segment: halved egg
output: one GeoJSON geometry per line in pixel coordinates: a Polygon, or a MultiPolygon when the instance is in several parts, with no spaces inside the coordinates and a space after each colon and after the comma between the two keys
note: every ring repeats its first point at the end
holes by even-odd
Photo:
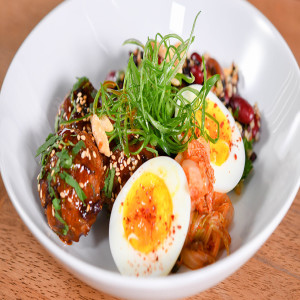
{"type": "MultiPolygon", "coordinates": [[[[245,155],[244,146],[240,132],[236,124],[234,119],[230,113],[220,100],[210,91],[206,100],[206,106],[205,111],[211,116],[219,122],[219,139],[215,144],[210,141],[210,159],[211,165],[214,170],[215,181],[214,186],[214,190],[221,193],[226,193],[232,190],[237,185],[241,178],[243,173],[245,161],[245,155]]],[[[217,123],[213,119],[206,116],[205,119],[205,129],[212,139],[217,138],[218,128],[217,123]]],[[[190,102],[196,98],[195,94],[189,91],[184,91],[183,96],[190,102]]],[[[196,119],[200,124],[202,116],[201,110],[196,112],[196,119]]],[[[202,86],[197,84],[189,86],[199,91],[200,91],[202,86]]]]}
{"type": "Polygon", "coordinates": [[[117,267],[121,274],[132,276],[157,276],[166,275],[170,272],[176,261],[182,249],[188,230],[190,217],[191,203],[187,180],[184,172],[181,166],[174,160],[168,157],[160,156],[147,161],[139,168],[127,182],[119,194],[114,204],[110,218],[109,231],[109,240],[111,252],[117,267]]]}

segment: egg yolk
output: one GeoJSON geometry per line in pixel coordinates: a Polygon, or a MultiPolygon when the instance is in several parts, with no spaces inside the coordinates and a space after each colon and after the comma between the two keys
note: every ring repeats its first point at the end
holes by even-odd
{"type": "MultiPolygon", "coordinates": [[[[231,145],[231,130],[230,123],[228,119],[224,114],[217,104],[207,99],[205,111],[219,122],[219,137],[218,141],[214,144],[215,143],[210,142],[210,161],[216,165],[220,166],[228,159],[230,151],[231,145]]],[[[207,116],[205,116],[205,128],[212,139],[217,138],[218,134],[218,128],[217,123],[207,116]]],[[[196,118],[198,122],[201,122],[202,116],[201,118],[202,111],[200,110],[196,112],[196,118]]]]}
{"type": "Polygon", "coordinates": [[[163,179],[153,173],[145,172],[134,182],[123,204],[123,225],[125,236],[133,248],[145,254],[156,250],[159,245],[163,243],[169,233],[172,221],[173,207],[172,200],[168,189],[163,179]]]}

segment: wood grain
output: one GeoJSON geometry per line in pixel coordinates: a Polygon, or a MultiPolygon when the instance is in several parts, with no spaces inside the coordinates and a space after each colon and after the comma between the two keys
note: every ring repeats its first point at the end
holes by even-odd
{"type": "MultiPolygon", "coordinates": [[[[36,240],[20,219],[10,201],[0,176],[0,299],[103,299],[110,300],[115,298],[93,289],[77,279],[54,260],[36,240]]],[[[241,268],[230,277],[212,288],[188,299],[300,299],[300,190],[287,214],[279,226],[262,248],[241,268]]],[[[61,0],[26,0],[10,1],[0,0],[0,83],[2,84],[5,74],[14,55],[24,39],[39,21],[53,8],[61,2],[61,0]]],[[[300,0],[250,0],[250,2],[265,14],[277,28],[289,45],[299,64],[300,60],[300,0]]]]}

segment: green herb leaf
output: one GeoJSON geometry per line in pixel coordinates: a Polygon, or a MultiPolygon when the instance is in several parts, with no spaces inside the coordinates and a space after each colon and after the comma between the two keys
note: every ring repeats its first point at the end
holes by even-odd
{"type": "Polygon", "coordinates": [[[246,179],[249,174],[253,168],[253,164],[251,160],[246,157],[244,169],[243,174],[241,180],[242,180],[246,179]]]}
{"type": "Polygon", "coordinates": [[[74,147],[72,150],[72,154],[75,156],[78,154],[81,149],[82,148],[86,148],[84,141],[80,140],[74,147]]]}
{"type": "Polygon", "coordinates": [[[59,158],[60,162],[60,164],[58,164],[58,161],[56,165],[60,165],[63,168],[69,169],[72,165],[72,158],[68,153],[67,149],[63,148],[60,152],[56,152],[56,156],[59,158]]]}
{"type": "Polygon", "coordinates": [[[235,111],[233,113],[233,117],[236,119],[238,119],[239,115],[239,109],[241,108],[237,107],[235,111]]]}
{"type": "Polygon", "coordinates": [[[142,48],[143,50],[144,48],[144,44],[139,41],[140,40],[134,39],[128,39],[124,41],[123,44],[124,45],[131,44],[136,45],[142,48]]]}
{"type": "Polygon", "coordinates": [[[245,147],[246,156],[248,156],[247,153],[252,150],[253,146],[253,140],[249,141],[244,137],[243,139],[244,149],[245,147]]]}
{"type": "Polygon", "coordinates": [[[62,230],[63,235],[66,235],[68,233],[69,229],[68,225],[67,224],[63,218],[59,215],[58,211],[55,210],[55,215],[56,219],[64,225],[64,228],[62,230]]]}
{"type": "Polygon", "coordinates": [[[90,81],[89,80],[87,77],[80,77],[82,78],[77,78],[77,82],[73,85],[72,92],[71,90],[72,93],[81,87],[86,83],[90,81]]]}
{"type": "Polygon", "coordinates": [[[249,174],[253,168],[253,164],[249,157],[248,153],[252,152],[253,144],[253,140],[249,141],[244,137],[243,140],[245,152],[245,164],[243,174],[241,180],[242,180],[246,179],[249,174]]]}
{"type": "Polygon", "coordinates": [[[58,135],[50,134],[49,135],[46,140],[44,144],[43,144],[38,148],[36,153],[36,157],[40,155],[40,154],[44,152],[58,140],[62,139],[62,137],[58,135]]]}
{"type": "Polygon", "coordinates": [[[78,183],[71,175],[64,171],[63,172],[59,174],[60,178],[64,180],[65,180],[66,183],[74,188],[79,198],[82,202],[84,206],[86,205],[84,201],[87,198],[84,192],[80,187],[78,183]]]}
{"type": "Polygon", "coordinates": [[[55,197],[52,201],[53,206],[55,210],[61,210],[61,208],[60,199],[56,198],[55,197]]]}
{"type": "Polygon", "coordinates": [[[103,189],[107,198],[111,198],[113,187],[115,173],[115,169],[113,168],[111,169],[110,169],[108,173],[104,183],[104,187],[103,189]]]}

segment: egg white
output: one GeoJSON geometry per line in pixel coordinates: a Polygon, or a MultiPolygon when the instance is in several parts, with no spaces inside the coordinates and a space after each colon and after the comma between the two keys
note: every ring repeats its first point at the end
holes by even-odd
{"type": "MultiPolygon", "coordinates": [[[[211,162],[211,165],[214,170],[215,181],[214,186],[214,191],[222,193],[226,193],[230,191],[237,185],[241,178],[243,173],[245,162],[245,153],[244,146],[239,129],[238,128],[232,115],[224,105],[214,93],[209,92],[207,98],[211,101],[217,104],[228,120],[229,120],[231,129],[231,138],[232,146],[228,158],[220,167],[211,162]]],[[[183,95],[187,100],[191,102],[196,97],[195,94],[189,91],[185,91],[183,95]]],[[[203,86],[195,84],[190,86],[190,87],[200,91],[203,86]]]]}
{"type": "Polygon", "coordinates": [[[117,267],[121,274],[131,276],[157,276],[166,275],[170,272],[176,261],[181,251],[189,228],[191,203],[187,180],[184,172],[180,165],[174,160],[168,157],[161,156],[152,159],[144,163],[133,175],[127,182],[119,194],[114,204],[110,218],[109,231],[109,242],[112,255],[117,267]],[[174,219],[171,224],[170,229],[170,233],[160,246],[153,252],[145,254],[134,249],[126,238],[123,223],[123,211],[124,207],[121,203],[125,201],[127,195],[133,184],[144,172],[150,172],[158,176],[163,179],[170,193],[173,205],[173,211],[174,219]]]}

